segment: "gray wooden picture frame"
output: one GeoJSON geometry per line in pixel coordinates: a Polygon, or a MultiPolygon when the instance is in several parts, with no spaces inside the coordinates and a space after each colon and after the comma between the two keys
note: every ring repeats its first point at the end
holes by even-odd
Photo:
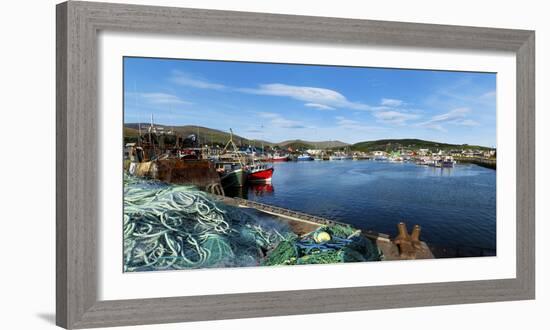
{"type": "Polygon", "coordinates": [[[84,2],[66,2],[57,5],[57,43],[56,194],[56,240],[56,323],[64,328],[79,328],[240,318],[422,306],[531,299],[535,296],[535,31],[423,24],[208,10],[84,2]],[[438,283],[233,294],[109,301],[99,301],[97,297],[98,287],[98,197],[100,193],[95,153],[88,150],[98,136],[98,73],[97,36],[99,31],[122,31],[187,35],[209,37],[273,40],[300,43],[329,43],[333,44],[410,46],[464,50],[510,51],[516,54],[517,66],[517,278],[507,279],[438,283]]]}

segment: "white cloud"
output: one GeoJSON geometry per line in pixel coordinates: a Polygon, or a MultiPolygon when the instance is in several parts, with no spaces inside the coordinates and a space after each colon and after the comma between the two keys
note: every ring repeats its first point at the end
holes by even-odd
{"type": "Polygon", "coordinates": [[[466,119],[462,120],[458,120],[452,123],[459,125],[468,126],[478,126],[481,124],[476,121],[469,119],[466,119]]]}
{"type": "Polygon", "coordinates": [[[492,90],[482,94],[480,97],[482,99],[494,99],[496,96],[496,91],[492,90]]]}
{"type": "Polygon", "coordinates": [[[494,103],[496,100],[496,89],[481,90],[477,90],[471,79],[462,79],[453,84],[439,89],[431,96],[427,97],[426,101],[432,104],[432,106],[447,106],[451,105],[458,106],[472,106],[472,105],[489,107],[494,108],[494,103]]]}
{"type": "Polygon", "coordinates": [[[186,73],[176,70],[172,72],[172,76],[169,80],[179,85],[196,88],[205,89],[222,90],[228,88],[224,85],[210,82],[204,79],[198,78],[199,77],[194,77],[186,73]]]}
{"type": "Polygon", "coordinates": [[[320,110],[335,110],[335,108],[333,107],[322,104],[312,103],[307,103],[303,106],[314,108],[320,110]]]}
{"type": "Polygon", "coordinates": [[[335,116],[337,128],[338,127],[346,130],[363,131],[370,131],[384,129],[378,126],[371,126],[365,125],[360,122],[356,120],[347,119],[347,118],[341,116],[337,116],[336,118],[335,116]]]}
{"type": "Polygon", "coordinates": [[[432,117],[429,122],[447,122],[466,117],[466,114],[470,112],[470,108],[458,108],[450,111],[446,113],[438,115],[432,117]]]}
{"type": "Polygon", "coordinates": [[[285,118],[281,115],[276,113],[264,112],[259,112],[258,115],[260,117],[269,120],[269,123],[265,125],[278,128],[294,129],[307,128],[304,124],[300,122],[291,120],[285,118]]]}
{"type": "Polygon", "coordinates": [[[425,124],[427,125],[422,125],[423,127],[428,128],[439,131],[443,132],[447,132],[447,131],[443,126],[436,124],[425,124]]]}
{"type": "Polygon", "coordinates": [[[349,101],[345,96],[338,92],[330,89],[305,86],[296,86],[277,83],[273,83],[271,84],[264,84],[255,89],[243,88],[238,90],[242,92],[262,95],[266,95],[286,97],[305,102],[310,105],[313,104],[334,108],[349,108],[359,110],[371,110],[371,107],[362,103],[349,101]]]}
{"type": "Polygon", "coordinates": [[[417,124],[419,126],[430,128],[438,130],[444,130],[442,125],[447,123],[456,125],[469,126],[478,126],[479,123],[471,119],[467,119],[466,116],[472,111],[468,108],[458,108],[450,111],[446,113],[434,116],[430,120],[417,124]]]}
{"type": "Polygon", "coordinates": [[[347,119],[346,118],[341,116],[334,117],[337,119],[337,124],[340,126],[349,126],[349,127],[353,126],[360,125],[360,122],[355,120],[347,119]]]}
{"type": "Polygon", "coordinates": [[[386,98],[383,98],[380,103],[381,105],[391,107],[398,107],[404,104],[404,103],[402,100],[386,98]]]}
{"type": "Polygon", "coordinates": [[[380,122],[396,125],[404,125],[407,121],[412,120],[419,118],[419,115],[390,110],[391,111],[383,111],[375,112],[374,115],[380,122]]]}
{"type": "Polygon", "coordinates": [[[133,96],[138,98],[142,101],[152,104],[180,105],[185,104],[190,104],[190,102],[185,101],[175,95],[166,93],[158,92],[152,92],[150,93],[127,93],[128,96],[133,96]]]}

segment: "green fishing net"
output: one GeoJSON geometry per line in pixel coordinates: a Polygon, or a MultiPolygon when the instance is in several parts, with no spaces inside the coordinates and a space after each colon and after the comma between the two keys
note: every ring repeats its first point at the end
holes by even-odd
{"type": "Polygon", "coordinates": [[[323,226],[315,231],[301,237],[294,236],[280,242],[268,255],[262,264],[267,265],[324,264],[345,262],[380,261],[380,253],[377,247],[359,231],[350,226],[339,225],[323,226]]]}
{"type": "Polygon", "coordinates": [[[140,271],[218,267],[255,266],[260,264],[267,251],[273,249],[277,244],[291,233],[288,227],[283,223],[261,219],[238,208],[225,205],[212,199],[211,196],[191,186],[170,185],[151,180],[145,180],[125,175],[124,183],[124,271],[140,271]]]}
{"type": "Polygon", "coordinates": [[[124,270],[129,272],[138,271],[269,265],[312,264],[380,260],[377,248],[357,230],[349,226],[338,225],[322,227],[315,231],[301,237],[294,234],[284,222],[259,217],[241,208],[230,206],[215,200],[211,196],[191,186],[171,185],[152,180],[147,180],[125,175],[124,180],[124,270]]]}

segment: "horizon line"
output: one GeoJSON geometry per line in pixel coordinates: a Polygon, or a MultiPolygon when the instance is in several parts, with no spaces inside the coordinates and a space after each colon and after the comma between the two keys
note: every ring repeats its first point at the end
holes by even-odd
{"type": "MultiPolygon", "coordinates": [[[[479,144],[457,143],[446,142],[427,140],[422,139],[418,138],[387,138],[372,140],[364,140],[359,142],[353,143],[346,142],[341,140],[319,140],[319,141],[299,139],[293,139],[291,138],[277,142],[273,142],[268,140],[260,139],[252,139],[242,136],[238,134],[234,133],[236,135],[247,140],[252,141],[262,141],[277,145],[282,142],[291,141],[300,141],[316,143],[331,142],[337,142],[344,143],[350,145],[354,145],[359,143],[372,142],[382,141],[387,140],[417,140],[427,142],[445,144],[459,146],[475,146],[493,149],[497,149],[496,146],[487,146],[479,144]]],[[[196,125],[172,125],[156,123],[152,124],[154,125],[177,128],[178,127],[192,126],[215,130],[228,134],[231,133],[218,129],[204,126],[196,125]]],[[[123,125],[138,124],[142,124],[150,126],[152,123],[143,122],[124,122],[123,125]]]]}

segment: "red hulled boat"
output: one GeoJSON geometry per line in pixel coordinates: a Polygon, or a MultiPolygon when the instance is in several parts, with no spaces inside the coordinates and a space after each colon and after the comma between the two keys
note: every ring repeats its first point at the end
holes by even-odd
{"type": "Polygon", "coordinates": [[[288,155],[273,154],[272,161],[275,162],[284,162],[288,161],[288,155]]]}
{"type": "Polygon", "coordinates": [[[273,167],[269,166],[265,164],[255,164],[247,166],[247,171],[248,175],[247,178],[249,182],[270,182],[274,171],[273,167]]]}

